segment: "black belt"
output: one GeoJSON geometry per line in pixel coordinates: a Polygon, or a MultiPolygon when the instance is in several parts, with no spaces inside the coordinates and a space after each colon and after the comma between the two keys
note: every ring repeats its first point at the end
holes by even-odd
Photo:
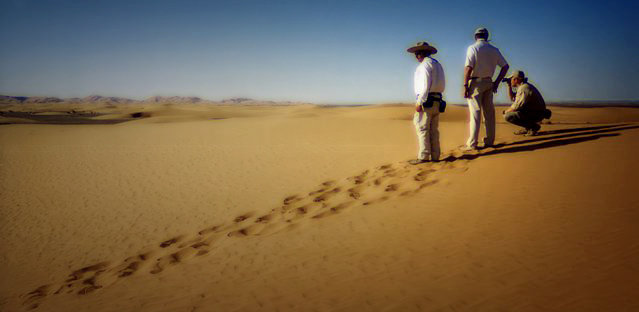
{"type": "Polygon", "coordinates": [[[446,107],[446,103],[447,102],[443,101],[442,93],[438,92],[429,92],[427,98],[425,102],[421,103],[423,109],[431,108],[433,106],[434,102],[438,102],[439,104],[439,110],[440,112],[444,112],[446,107]]]}

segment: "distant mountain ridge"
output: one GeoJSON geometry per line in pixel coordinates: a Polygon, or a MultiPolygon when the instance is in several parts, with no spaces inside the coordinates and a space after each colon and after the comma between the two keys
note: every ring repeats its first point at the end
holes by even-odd
{"type": "Polygon", "coordinates": [[[6,104],[29,103],[55,103],[62,102],[65,100],[55,97],[40,97],[38,96],[34,97],[16,96],[12,96],[0,95],[0,104],[6,104]]]}
{"type": "Polygon", "coordinates": [[[120,97],[110,97],[98,95],[92,95],[81,98],[64,98],[35,96],[33,97],[0,95],[0,104],[22,104],[45,103],[49,104],[58,103],[79,103],[102,104],[137,104],[152,103],[193,104],[197,103],[208,104],[269,104],[267,105],[280,104],[286,105],[295,104],[301,104],[301,102],[287,102],[261,101],[242,97],[226,99],[219,101],[212,101],[203,99],[198,97],[180,96],[153,96],[142,100],[138,100],[120,97]]]}

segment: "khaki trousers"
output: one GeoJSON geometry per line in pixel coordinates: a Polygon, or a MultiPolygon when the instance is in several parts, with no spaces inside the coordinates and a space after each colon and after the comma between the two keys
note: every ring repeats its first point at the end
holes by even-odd
{"type": "Polygon", "coordinates": [[[533,130],[537,131],[540,127],[538,123],[543,120],[543,116],[541,112],[531,112],[517,111],[515,112],[510,112],[505,114],[504,118],[507,122],[523,127],[527,130],[533,130]]]}
{"type": "Polygon", "coordinates": [[[415,126],[419,145],[419,149],[417,158],[421,160],[431,160],[435,161],[439,160],[440,154],[439,132],[438,128],[440,111],[439,113],[439,104],[435,103],[432,108],[428,108],[422,112],[415,112],[413,122],[415,126]]]}
{"type": "Polygon", "coordinates": [[[495,114],[493,100],[492,83],[491,79],[485,78],[487,79],[477,79],[471,80],[470,87],[470,99],[468,99],[468,106],[470,114],[470,122],[469,126],[470,134],[466,145],[473,148],[477,147],[478,136],[481,123],[481,115],[483,114],[486,132],[486,136],[483,141],[484,145],[489,146],[494,144],[495,136],[495,114]]]}

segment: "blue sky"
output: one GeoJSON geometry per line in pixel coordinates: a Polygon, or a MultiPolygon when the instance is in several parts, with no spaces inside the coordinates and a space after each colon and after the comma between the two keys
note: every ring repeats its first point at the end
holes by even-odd
{"type": "MultiPolygon", "coordinates": [[[[0,0],[0,93],[12,95],[45,95],[67,97],[95,94],[141,98],[156,95],[198,96],[214,100],[233,97],[248,97],[272,100],[296,100],[320,103],[380,103],[412,100],[412,75],[417,62],[404,50],[415,42],[425,40],[440,50],[435,56],[443,65],[447,78],[446,98],[459,103],[465,52],[475,28],[482,26],[489,28],[492,42],[499,47],[513,69],[523,69],[548,100],[639,100],[639,42],[637,17],[638,1],[360,1],[245,1],[134,1],[0,0]]],[[[505,101],[505,89],[500,89],[498,100],[505,101]]]]}

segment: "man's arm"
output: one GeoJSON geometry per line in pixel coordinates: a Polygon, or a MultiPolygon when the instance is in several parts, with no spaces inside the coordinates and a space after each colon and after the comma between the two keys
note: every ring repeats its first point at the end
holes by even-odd
{"type": "Polygon", "coordinates": [[[470,93],[469,89],[471,74],[473,69],[474,68],[470,66],[466,66],[464,71],[463,88],[463,97],[466,98],[470,98],[470,93]]]}
{"type": "MultiPolygon", "coordinates": [[[[514,97],[513,103],[512,104],[504,113],[512,112],[521,110],[524,105],[529,97],[529,92],[524,85],[518,87],[517,93],[514,97]]],[[[512,94],[512,91],[509,92],[512,94]]]]}
{"type": "Polygon", "coordinates": [[[423,85],[423,90],[418,96],[415,104],[417,113],[422,111],[422,106],[421,104],[427,99],[428,95],[432,83],[432,79],[430,71],[430,69],[425,66],[420,65],[420,67],[419,74],[424,76],[423,85]]]}
{"type": "Polygon", "coordinates": [[[507,81],[508,96],[509,98],[513,103],[515,100],[515,94],[512,90],[511,79],[510,79],[508,80],[507,81]]]}
{"type": "Polygon", "coordinates": [[[473,68],[475,67],[476,61],[476,52],[473,48],[473,45],[467,48],[465,63],[464,76],[463,82],[462,80],[463,86],[463,90],[462,94],[464,98],[470,98],[470,92],[469,88],[470,84],[470,80],[473,68]]]}
{"type": "MultiPolygon", "coordinates": [[[[515,94],[512,90],[511,80],[508,80],[507,85],[509,99],[513,102],[515,101],[515,94]]],[[[513,111],[513,106],[511,103],[511,106],[506,109],[503,113],[508,113],[513,111]]]]}
{"type": "Polygon", "coordinates": [[[509,64],[505,64],[501,69],[499,74],[497,78],[493,83],[493,93],[497,93],[497,92],[499,85],[507,73],[509,68],[509,64]]]}
{"type": "Polygon", "coordinates": [[[431,74],[432,68],[430,67],[426,67],[426,65],[423,69],[424,79],[424,86],[422,94],[418,97],[416,105],[416,111],[421,112],[422,110],[422,106],[421,104],[426,101],[432,84],[432,79],[431,74]]]}

